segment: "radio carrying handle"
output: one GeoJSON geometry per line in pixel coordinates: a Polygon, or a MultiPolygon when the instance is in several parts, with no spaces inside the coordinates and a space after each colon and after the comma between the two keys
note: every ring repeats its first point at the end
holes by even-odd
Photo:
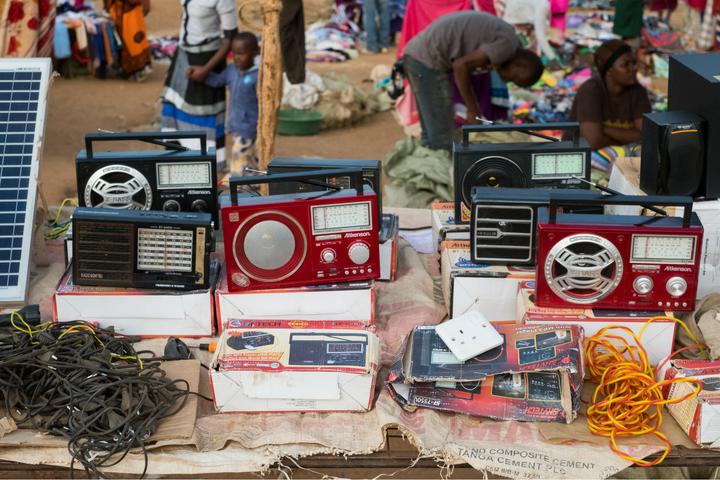
{"type": "Polygon", "coordinates": [[[233,177],[229,179],[230,192],[232,205],[237,207],[237,186],[276,183],[281,183],[291,181],[299,181],[313,179],[324,179],[331,176],[333,177],[348,176],[350,180],[350,188],[356,190],[358,196],[362,195],[364,186],[363,179],[363,172],[362,168],[350,168],[346,169],[337,169],[319,170],[276,174],[261,176],[233,177]]]}
{"type": "Polygon", "coordinates": [[[568,204],[577,205],[581,204],[588,205],[630,205],[641,206],[647,208],[653,207],[657,205],[683,207],[683,226],[690,226],[692,213],[693,201],[692,197],[668,196],[642,196],[620,195],[605,195],[600,199],[588,198],[583,195],[579,195],[572,192],[554,192],[550,194],[549,211],[549,223],[556,223],[557,209],[559,205],[568,204]]]}
{"type": "Polygon", "coordinates": [[[550,129],[555,130],[571,131],[573,135],[573,147],[579,147],[579,140],[580,136],[579,123],[575,122],[566,122],[562,123],[542,124],[509,124],[487,125],[464,125],[462,128],[463,137],[462,142],[463,147],[468,147],[469,143],[469,134],[475,132],[479,133],[486,132],[508,132],[517,131],[526,133],[555,141],[558,140],[551,137],[534,133],[535,130],[546,130],[550,129]]]}
{"type": "MultiPolygon", "coordinates": [[[[108,141],[141,141],[165,146],[168,148],[174,148],[178,146],[174,144],[164,144],[161,140],[199,139],[201,144],[201,155],[205,156],[207,153],[207,136],[205,132],[130,132],[126,133],[93,133],[85,135],[86,151],[86,155],[88,159],[93,158],[93,151],[92,146],[93,142],[108,141]]],[[[179,150],[188,150],[184,147],[180,147],[179,150]]]]}

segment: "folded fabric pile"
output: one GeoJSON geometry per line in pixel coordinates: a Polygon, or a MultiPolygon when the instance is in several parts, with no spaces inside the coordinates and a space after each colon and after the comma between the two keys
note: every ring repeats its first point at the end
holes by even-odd
{"type": "Polygon", "coordinates": [[[358,56],[359,52],[357,48],[358,43],[362,41],[364,34],[346,12],[345,6],[341,5],[335,9],[330,22],[319,21],[312,24],[305,33],[306,53],[306,61],[311,63],[324,62],[341,62],[358,56]]]}
{"type": "Polygon", "coordinates": [[[159,37],[153,36],[148,37],[150,51],[154,62],[162,64],[170,64],[173,56],[177,48],[179,39],[177,36],[163,36],[159,37]]]}

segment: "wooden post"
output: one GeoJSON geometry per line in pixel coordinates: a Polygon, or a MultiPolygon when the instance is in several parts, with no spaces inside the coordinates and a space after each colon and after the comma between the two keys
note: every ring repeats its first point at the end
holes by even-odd
{"type": "MultiPolygon", "coordinates": [[[[245,3],[239,8],[238,13],[241,23],[251,29],[257,31],[258,27],[246,21],[242,14],[242,9],[251,4],[259,4],[263,20],[262,33],[262,42],[258,90],[259,113],[257,145],[259,154],[259,170],[266,170],[268,163],[274,156],[274,142],[277,126],[282,94],[283,71],[279,33],[279,13],[282,8],[281,0],[258,0],[245,3]]],[[[263,196],[268,194],[268,184],[260,184],[260,191],[263,196]]]]}

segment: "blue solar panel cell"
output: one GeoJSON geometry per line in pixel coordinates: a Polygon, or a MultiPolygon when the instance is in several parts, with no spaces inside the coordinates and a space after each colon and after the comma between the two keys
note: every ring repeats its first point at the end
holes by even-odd
{"type": "Polygon", "coordinates": [[[30,90],[31,88],[31,82],[14,82],[13,87],[13,91],[24,90],[30,90]]]}
{"type": "Polygon", "coordinates": [[[3,249],[12,248],[13,238],[9,237],[0,237],[0,248],[5,248],[3,249]]]}
{"type": "Polygon", "coordinates": [[[13,249],[11,255],[11,260],[18,261],[22,260],[21,259],[22,254],[22,250],[18,249],[13,249]]]}
{"type": "Polygon", "coordinates": [[[13,90],[13,83],[11,82],[0,82],[0,91],[9,91],[13,90]]]}
{"type": "Polygon", "coordinates": [[[0,103],[0,112],[6,112],[10,110],[10,105],[12,105],[8,102],[4,102],[0,103]]]}
{"type": "Polygon", "coordinates": [[[22,157],[22,165],[27,166],[28,166],[32,163],[31,162],[32,157],[28,155],[22,157]]]}
{"type": "Polygon", "coordinates": [[[15,222],[15,216],[16,215],[12,214],[2,213],[4,214],[0,214],[0,224],[4,224],[13,223],[15,222]]]}
{"type": "Polygon", "coordinates": [[[5,177],[16,177],[20,176],[20,168],[16,167],[3,167],[2,172],[2,176],[5,177]]]}
{"type": "Polygon", "coordinates": [[[39,92],[30,92],[29,98],[30,100],[35,101],[39,100],[39,92]]]}
{"type": "Polygon", "coordinates": [[[19,179],[15,178],[2,178],[0,181],[0,188],[18,188],[19,184],[19,179]]]}
{"type": "Polygon", "coordinates": [[[22,154],[23,152],[23,145],[18,145],[14,144],[12,145],[5,145],[5,150],[3,151],[7,154],[22,154]]]}
{"type": "Polygon", "coordinates": [[[11,123],[6,125],[8,125],[8,132],[24,132],[25,128],[25,124],[21,123],[11,123]]]}
{"type": "Polygon", "coordinates": [[[37,111],[38,105],[38,103],[36,102],[32,102],[28,104],[28,106],[30,111],[37,111]]]}
{"type": "Polygon", "coordinates": [[[19,282],[19,276],[17,275],[10,275],[9,278],[8,282],[8,286],[17,286],[19,282]]]}
{"type": "Polygon", "coordinates": [[[21,134],[8,134],[6,140],[7,143],[24,143],[25,139],[25,136],[21,134]]]}
{"type": "Polygon", "coordinates": [[[14,228],[14,234],[17,235],[23,235],[24,231],[24,226],[22,225],[16,225],[14,228]]]}
{"type": "Polygon", "coordinates": [[[16,190],[0,190],[0,200],[17,200],[18,195],[18,191],[16,190]]]}
{"type": "Polygon", "coordinates": [[[1,201],[0,204],[0,211],[5,212],[13,212],[17,211],[17,207],[16,202],[1,201]]]}
{"type": "Polygon", "coordinates": [[[20,265],[18,262],[13,262],[10,264],[9,273],[19,273],[19,269],[20,265]]]}
{"type": "Polygon", "coordinates": [[[11,99],[12,93],[10,92],[0,92],[0,101],[8,101],[11,99]]]}
{"type": "Polygon", "coordinates": [[[5,250],[0,250],[0,261],[9,261],[11,256],[11,250],[7,249],[5,250]]]}
{"type": "Polygon", "coordinates": [[[10,113],[9,116],[10,121],[17,122],[24,122],[27,120],[28,114],[26,113],[10,113]]]}
{"type": "Polygon", "coordinates": [[[30,88],[33,91],[39,91],[40,89],[40,82],[32,82],[32,84],[30,88]]]}
{"type": "Polygon", "coordinates": [[[29,179],[27,178],[22,178],[24,179],[19,179],[19,188],[28,188],[29,183],[29,179]]]}
{"type": "Polygon", "coordinates": [[[13,80],[14,78],[14,72],[0,72],[0,80],[13,80]]]}
{"type": "Polygon", "coordinates": [[[0,276],[0,287],[7,287],[9,278],[7,275],[4,275],[0,276]]]}
{"type": "Polygon", "coordinates": [[[10,110],[14,112],[27,112],[30,105],[26,102],[12,102],[10,110]]]}
{"type": "Polygon", "coordinates": [[[0,262],[0,274],[5,274],[9,273],[10,263],[8,262],[0,262]]]}
{"type": "Polygon", "coordinates": [[[7,113],[2,112],[1,114],[0,112],[0,122],[7,122],[9,118],[9,114],[7,113]]]}
{"type": "MultiPolygon", "coordinates": [[[[26,144],[21,152],[27,154],[31,154],[33,150],[33,145],[31,144],[28,145],[26,144]]],[[[29,173],[28,174],[29,176],[29,173]]]]}
{"type": "Polygon", "coordinates": [[[30,100],[30,92],[13,92],[12,95],[12,100],[17,101],[26,101],[30,100]]]}
{"type": "Polygon", "coordinates": [[[31,122],[35,122],[37,118],[37,113],[29,113],[27,116],[26,121],[31,122]]]}
{"type": "Polygon", "coordinates": [[[15,72],[14,80],[32,80],[32,72],[15,72]]]}
{"type": "Polygon", "coordinates": [[[13,235],[14,227],[13,225],[0,225],[0,235],[13,235]]]}
{"type": "Polygon", "coordinates": [[[18,213],[17,215],[16,213],[16,218],[15,222],[18,223],[23,223],[25,220],[25,213],[18,213]]]}

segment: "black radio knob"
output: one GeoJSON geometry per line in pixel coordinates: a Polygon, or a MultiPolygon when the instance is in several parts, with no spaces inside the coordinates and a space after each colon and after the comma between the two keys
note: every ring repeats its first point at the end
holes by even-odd
{"type": "Polygon", "coordinates": [[[193,212],[202,213],[206,213],[208,208],[207,203],[203,200],[198,199],[198,200],[193,201],[191,205],[191,209],[193,212]]]}
{"type": "Polygon", "coordinates": [[[166,211],[177,212],[181,210],[180,205],[177,201],[173,200],[167,200],[163,205],[163,211],[166,211]]]}
{"type": "Polygon", "coordinates": [[[203,200],[196,200],[190,205],[190,209],[194,212],[200,213],[204,213],[207,212],[207,203],[203,200]]]}

